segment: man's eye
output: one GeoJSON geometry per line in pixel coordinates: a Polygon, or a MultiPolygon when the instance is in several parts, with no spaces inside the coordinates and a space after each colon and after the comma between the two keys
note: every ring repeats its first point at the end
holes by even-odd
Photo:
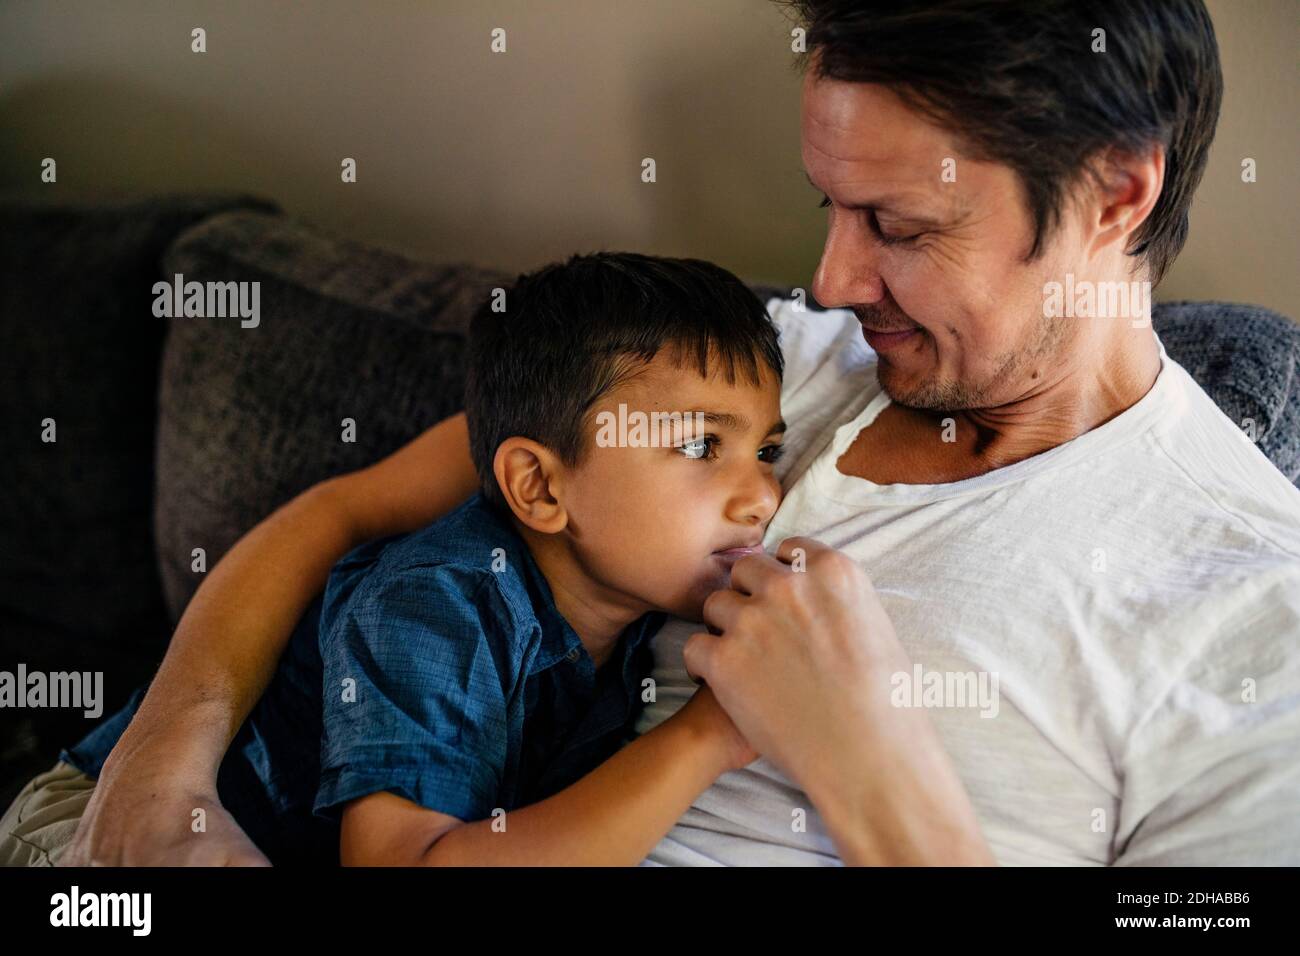
{"type": "Polygon", "coordinates": [[[706,460],[714,456],[712,451],[717,440],[709,435],[702,438],[689,441],[678,447],[684,457],[694,460],[706,460]]]}
{"type": "Polygon", "coordinates": [[[879,237],[880,242],[885,245],[911,244],[920,238],[922,234],[918,234],[907,236],[890,236],[880,232],[879,237]]]}
{"type": "Polygon", "coordinates": [[[881,244],[886,246],[912,243],[919,239],[923,233],[899,236],[886,234],[883,230],[878,218],[873,212],[871,216],[871,224],[881,244]]]}
{"type": "Polygon", "coordinates": [[[759,458],[767,463],[775,463],[784,455],[785,451],[782,445],[769,445],[759,450],[759,458]]]}

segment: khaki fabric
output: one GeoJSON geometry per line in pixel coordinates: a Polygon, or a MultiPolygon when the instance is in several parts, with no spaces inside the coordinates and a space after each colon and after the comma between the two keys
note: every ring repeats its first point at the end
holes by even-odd
{"type": "Polygon", "coordinates": [[[95,780],[60,760],[47,772],[37,775],[23,788],[0,820],[0,866],[54,866],[71,841],[95,786],[95,780]]]}

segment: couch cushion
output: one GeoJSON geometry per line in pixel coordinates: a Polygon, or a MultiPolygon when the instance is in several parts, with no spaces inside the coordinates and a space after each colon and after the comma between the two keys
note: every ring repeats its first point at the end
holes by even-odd
{"type": "Polygon", "coordinates": [[[142,641],[150,646],[146,660],[155,660],[166,634],[152,539],[152,472],[159,356],[166,325],[152,317],[152,286],[159,276],[159,258],[178,232],[217,211],[248,206],[275,207],[243,196],[181,196],[107,205],[75,205],[10,199],[0,205],[0,349],[5,369],[0,386],[5,410],[0,435],[6,453],[0,459],[0,664],[22,659],[35,668],[38,658],[52,667],[89,667],[94,657],[111,662],[133,655],[142,641]],[[42,442],[42,420],[54,419],[56,442],[42,442]]]}
{"type": "Polygon", "coordinates": [[[508,283],[506,274],[463,265],[423,263],[326,235],[291,218],[236,212],[210,218],[182,235],[165,257],[165,271],[191,281],[259,281],[260,322],[245,329],[237,318],[174,318],[165,348],[161,378],[155,517],[159,566],[171,617],[177,620],[203,576],[193,570],[192,549],[203,547],[208,571],[239,537],[281,504],[319,480],[373,463],[461,407],[464,382],[462,350],[466,319],[494,287],[508,283]],[[343,442],[343,419],[355,421],[355,442],[343,442]]]}

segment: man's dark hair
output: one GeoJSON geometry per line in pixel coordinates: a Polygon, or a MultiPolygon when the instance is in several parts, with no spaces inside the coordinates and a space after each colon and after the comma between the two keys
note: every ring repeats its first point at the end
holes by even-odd
{"type": "Polygon", "coordinates": [[[1144,257],[1153,285],[1159,282],[1185,242],[1192,195],[1204,171],[1222,99],[1222,79],[1213,23],[1200,0],[778,0],[795,11],[806,27],[807,64],[816,56],[817,76],[852,82],[877,83],[891,88],[909,104],[953,131],[973,158],[1004,163],[1017,173],[1035,224],[1035,240],[1026,260],[1036,259],[1059,221],[1067,189],[1093,170],[1088,165],[1108,146],[1135,153],[1158,143],[1166,148],[1163,189],[1150,215],[1131,238],[1129,254],[1144,257]],[[1105,53],[1092,51],[1095,28],[1104,30],[1105,53]]]}
{"type": "Polygon", "coordinates": [[[547,447],[569,465],[578,464],[587,448],[588,412],[597,400],[666,349],[686,368],[692,361],[705,378],[713,361],[733,385],[739,371],[758,386],[763,362],[780,378],[784,370],[777,334],[763,302],[736,276],[716,265],[697,259],[664,258],[632,253],[602,252],[571,258],[519,277],[499,305],[492,296],[475,312],[470,329],[465,400],[471,451],[485,499],[503,514],[509,512],[492,470],[496,450],[505,439],[523,435],[547,447]]]}

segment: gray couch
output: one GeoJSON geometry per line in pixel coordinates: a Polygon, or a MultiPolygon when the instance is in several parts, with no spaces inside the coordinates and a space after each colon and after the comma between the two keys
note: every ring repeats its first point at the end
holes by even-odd
{"type": "MultiPolygon", "coordinates": [[[[203,576],[191,569],[193,548],[203,548],[209,570],[243,532],[296,493],[325,477],[368,464],[459,409],[463,384],[462,335],[471,309],[511,275],[466,265],[422,263],[335,237],[281,214],[274,203],[246,196],[179,196],[116,205],[56,206],[16,200],[0,201],[0,389],[4,392],[3,449],[0,459],[0,670],[103,670],[108,714],[153,672],[171,630],[203,576]],[[154,318],[152,283],[177,273],[198,281],[260,280],[262,318],[257,329],[244,329],[237,318],[154,318]],[[345,417],[356,420],[355,443],[339,440],[345,417]],[[41,442],[42,420],[56,422],[57,442],[41,442]]],[[[1187,368],[1234,422],[1252,419],[1261,449],[1293,482],[1300,478],[1300,329],[1284,316],[1254,307],[1216,303],[1166,303],[1157,307],[1153,321],[1170,354],[1187,368]]],[[[31,710],[0,721],[0,802],[91,726],[78,712],[31,710]]],[[[763,297],[788,290],[755,285],[763,297]]]]}

